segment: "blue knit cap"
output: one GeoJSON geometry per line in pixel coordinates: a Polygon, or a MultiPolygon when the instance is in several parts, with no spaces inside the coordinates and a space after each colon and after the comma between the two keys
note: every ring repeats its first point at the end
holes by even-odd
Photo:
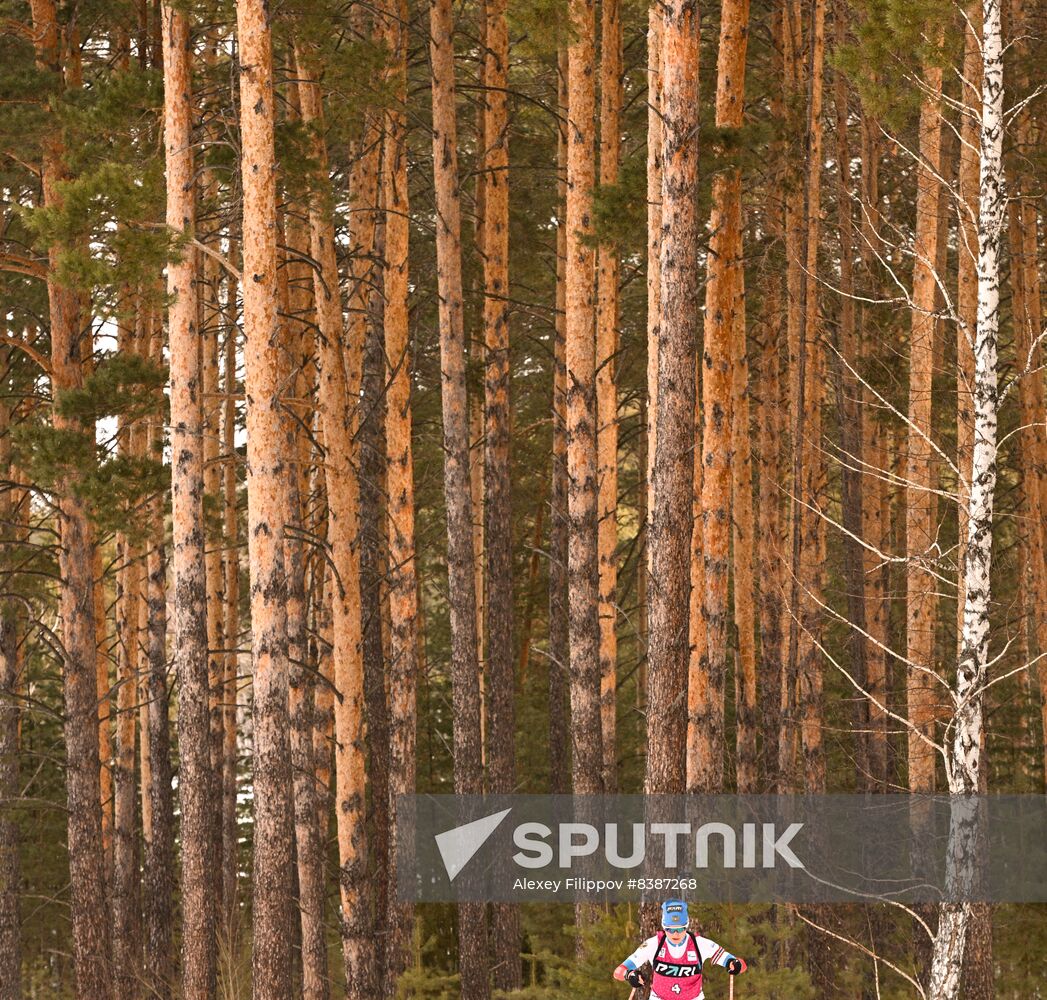
{"type": "Polygon", "coordinates": [[[661,922],[664,929],[678,929],[685,928],[688,924],[688,915],[687,904],[682,900],[672,899],[665,901],[662,905],[662,918],[661,922]]]}

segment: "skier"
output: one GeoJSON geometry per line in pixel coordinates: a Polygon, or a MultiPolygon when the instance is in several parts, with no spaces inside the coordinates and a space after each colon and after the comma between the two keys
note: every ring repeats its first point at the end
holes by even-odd
{"type": "Polygon", "coordinates": [[[746,972],[747,966],[744,960],[730,954],[712,940],[694,934],[689,928],[687,905],[683,900],[671,899],[662,904],[662,931],[647,940],[614,971],[614,979],[627,982],[635,988],[644,987],[645,981],[638,969],[649,962],[653,970],[651,1000],[704,1000],[702,969],[705,962],[725,967],[731,976],[746,972]]]}

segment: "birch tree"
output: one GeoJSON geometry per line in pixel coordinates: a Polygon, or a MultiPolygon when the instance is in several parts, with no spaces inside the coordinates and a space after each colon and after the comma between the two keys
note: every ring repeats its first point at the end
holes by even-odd
{"type": "MultiPolygon", "coordinates": [[[[978,794],[982,754],[984,689],[988,678],[993,510],[997,478],[998,376],[998,342],[1000,319],[1000,250],[1006,207],[1003,164],[1004,98],[1002,16],[1000,0],[983,0],[981,47],[982,69],[979,141],[979,173],[977,285],[977,326],[974,343],[975,368],[973,382],[974,434],[965,555],[963,632],[953,698],[955,708],[946,745],[946,773],[950,795],[955,796],[949,844],[948,873],[950,888],[961,896],[972,888],[979,843],[978,809],[971,809],[963,798],[978,794]]],[[[971,903],[961,901],[941,904],[933,948],[928,996],[932,1000],[951,1000],[959,996],[971,903]]]]}

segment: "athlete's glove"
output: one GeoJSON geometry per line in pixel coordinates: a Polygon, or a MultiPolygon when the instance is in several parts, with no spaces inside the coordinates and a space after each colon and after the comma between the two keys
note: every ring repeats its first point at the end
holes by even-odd
{"type": "Polygon", "coordinates": [[[737,975],[743,973],[747,970],[747,965],[744,959],[736,958],[731,958],[725,967],[730,975],[737,975]]]}
{"type": "Polygon", "coordinates": [[[629,970],[626,977],[627,982],[634,988],[643,988],[645,984],[643,977],[638,970],[629,970]]]}

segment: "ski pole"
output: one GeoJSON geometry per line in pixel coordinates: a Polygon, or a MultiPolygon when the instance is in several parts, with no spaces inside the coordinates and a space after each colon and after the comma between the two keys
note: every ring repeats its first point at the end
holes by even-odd
{"type": "Polygon", "coordinates": [[[734,978],[735,978],[732,974],[729,978],[729,1000],[733,1000],[734,996],[734,978]]]}

